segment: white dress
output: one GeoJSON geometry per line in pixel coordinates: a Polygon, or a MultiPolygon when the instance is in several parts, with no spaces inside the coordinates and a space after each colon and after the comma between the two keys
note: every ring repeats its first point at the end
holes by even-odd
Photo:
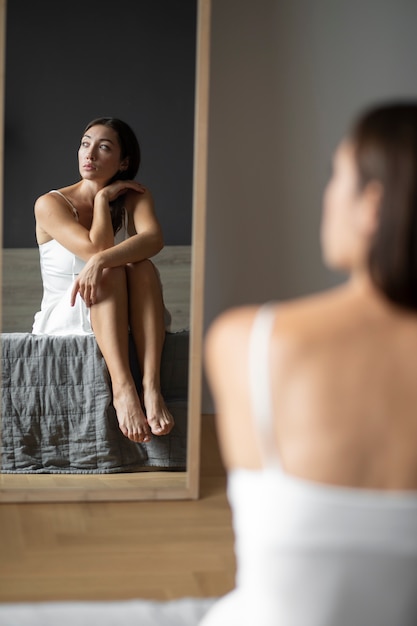
{"type": "MultiPolygon", "coordinates": [[[[51,240],[39,245],[40,267],[43,286],[43,294],[40,311],[35,314],[32,332],[33,334],[62,335],[86,335],[93,334],[90,319],[90,311],[81,297],[77,296],[74,308],[70,304],[70,299],[73,283],[76,277],[85,265],[84,261],[72,253],[55,240],[51,240]]],[[[57,190],[52,190],[65,199],[71,208],[78,222],[78,212],[69,200],[57,190]]]]}
{"type": "Polygon", "coordinates": [[[273,308],[261,307],[252,332],[250,355],[250,375],[254,417],[257,421],[264,461],[264,468],[258,471],[235,469],[228,476],[228,493],[233,516],[237,573],[235,590],[217,602],[202,621],[201,626],[414,626],[417,622],[417,492],[390,492],[329,486],[295,478],[285,473],[279,464],[278,454],[273,446],[272,426],[273,420],[269,376],[268,355],[272,325],[275,315],[273,308]]]}

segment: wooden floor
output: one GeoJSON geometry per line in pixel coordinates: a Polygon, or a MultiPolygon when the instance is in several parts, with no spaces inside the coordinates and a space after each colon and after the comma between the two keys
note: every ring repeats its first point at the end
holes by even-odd
{"type": "Polygon", "coordinates": [[[235,568],[230,512],[225,493],[225,473],[220,459],[212,416],[202,416],[201,498],[196,501],[26,504],[0,504],[0,602],[71,600],[114,600],[134,598],[158,599],[162,600],[186,597],[210,597],[222,595],[233,587],[235,568]]]}

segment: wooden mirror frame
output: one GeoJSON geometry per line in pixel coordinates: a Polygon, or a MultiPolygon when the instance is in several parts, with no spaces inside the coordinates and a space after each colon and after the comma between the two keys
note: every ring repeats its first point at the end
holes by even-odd
{"type": "MultiPolygon", "coordinates": [[[[0,474],[0,502],[19,502],[152,500],[197,499],[199,495],[201,410],[203,316],[206,197],[208,125],[210,16],[211,8],[210,0],[197,0],[196,84],[195,93],[192,234],[189,368],[187,454],[186,472],[154,471],[123,474],[69,475],[47,474],[0,474]]],[[[3,223],[4,119],[5,83],[6,0],[0,0],[0,198],[0,234],[2,239],[3,223]]],[[[0,252],[0,272],[3,265],[0,252]]]]}

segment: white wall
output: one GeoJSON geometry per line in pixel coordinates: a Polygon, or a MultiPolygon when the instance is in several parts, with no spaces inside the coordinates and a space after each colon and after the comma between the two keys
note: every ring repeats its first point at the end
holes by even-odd
{"type": "MultiPolygon", "coordinates": [[[[332,150],[355,114],[365,105],[390,97],[417,96],[417,2],[412,0],[236,0],[212,0],[210,110],[205,300],[205,327],[224,309],[245,303],[292,297],[327,287],[342,279],[331,275],[322,265],[318,239],[322,191],[329,172],[332,150]]],[[[202,407],[207,413],[213,409],[206,389],[202,407]]]]}

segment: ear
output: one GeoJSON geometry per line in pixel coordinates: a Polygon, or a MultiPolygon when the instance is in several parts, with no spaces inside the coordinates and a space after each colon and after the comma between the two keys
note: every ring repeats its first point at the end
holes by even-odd
{"type": "Polygon", "coordinates": [[[357,219],[358,228],[363,236],[368,237],[373,237],[379,226],[380,211],[383,195],[383,188],[382,184],[375,180],[368,183],[361,193],[361,199],[357,219]]]}
{"type": "Polygon", "coordinates": [[[129,160],[127,156],[120,164],[119,169],[120,173],[121,172],[125,171],[128,167],[129,163],[129,160]]]}

